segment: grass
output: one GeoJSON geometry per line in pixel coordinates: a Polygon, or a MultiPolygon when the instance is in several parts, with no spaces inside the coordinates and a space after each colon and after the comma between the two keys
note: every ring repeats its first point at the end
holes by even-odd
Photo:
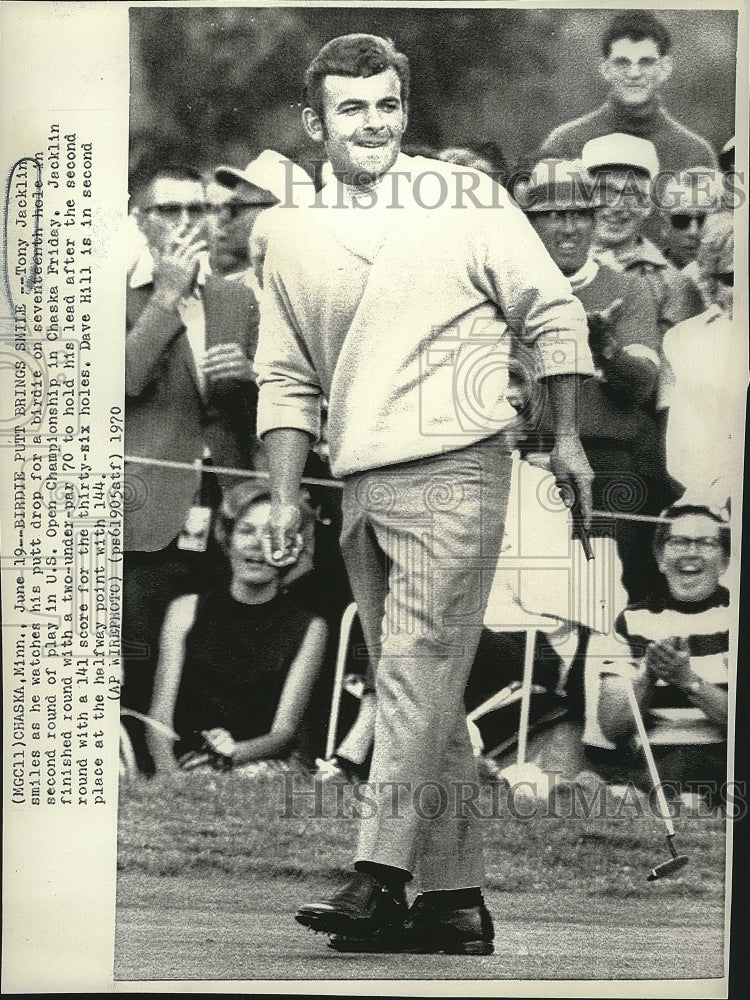
{"type": "MultiPolygon", "coordinates": [[[[357,821],[351,787],[323,786],[316,804],[310,776],[296,776],[293,786],[280,774],[248,779],[236,774],[210,774],[194,772],[180,775],[175,784],[159,778],[121,784],[118,867],[122,872],[167,876],[255,873],[267,877],[317,878],[342,876],[349,870],[356,842],[357,821]]],[[[582,815],[580,798],[576,815],[569,800],[562,800],[552,813],[527,802],[512,804],[498,785],[485,784],[477,803],[484,831],[487,887],[499,891],[572,892],[579,896],[621,898],[652,896],[655,886],[646,881],[647,870],[669,857],[663,823],[657,816],[630,808],[617,809],[614,800],[607,800],[609,808],[582,815]],[[521,819],[521,808],[532,815],[521,819]]],[[[675,820],[677,849],[690,857],[690,863],[678,876],[658,882],[661,896],[698,897],[718,903],[724,891],[725,819],[720,816],[677,816],[675,820]]]]}

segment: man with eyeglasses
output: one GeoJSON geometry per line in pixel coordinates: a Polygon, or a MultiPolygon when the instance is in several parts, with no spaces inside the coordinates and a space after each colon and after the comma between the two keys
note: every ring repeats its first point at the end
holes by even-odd
{"type": "Polygon", "coordinates": [[[125,480],[123,646],[125,668],[123,706],[143,712],[148,712],[162,620],[166,607],[177,595],[206,586],[211,568],[210,551],[196,552],[185,546],[184,524],[200,516],[208,527],[212,508],[220,500],[215,476],[200,471],[208,459],[217,465],[251,468],[257,391],[253,378],[252,360],[257,342],[258,308],[250,289],[209,273],[207,237],[208,204],[200,173],[182,165],[159,169],[146,185],[134,214],[145,240],[127,281],[125,363],[125,453],[157,464],[125,463],[125,480]],[[173,469],[159,462],[188,463],[193,469],[173,469]]]}
{"type": "Polygon", "coordinates": [[[719,582],[728,569],[730,554],[730,531],[724,512],[701,501],[682,501],[664,511],[654,536],[654,549],[666,586],[643,603],[629,606],[618,616],[614,636],[621,641],[619,650],[613,647],[594,664],[602,649],[589,647],[590,666],[599,671],[597,717],[585,735],[606,750],[599,759],[611,761],[613,753],[639,776],[644,771],[639,752],[632,743],[635,725],[625,686],[631,682],[641,710],[646,714],[650,740],[656,756],[661,780],[674,785],[674,791],[701,791],[700,783],[714,783],[702,788],[712,799],[726,779],[726,744],[728,707],[730,598],[728,590],[719,582]]]}
{"type": "Polygon", "coordinates": [[[693,166],[717,167],[716,154],[707,141],[684,126],[667,113],[661,101],[661,89],[672,74],[671,37],[665,25],[648,10],[631,10],[617,13],[602,36],[600,72],[609,87],[609,98],[600,108],[554,129],[538,149],[537,160],[546,157],[579,158],[587,141],[613,133],[623,133],[649,140],[654,144],[661,169],[672,174],[693,166]]]}

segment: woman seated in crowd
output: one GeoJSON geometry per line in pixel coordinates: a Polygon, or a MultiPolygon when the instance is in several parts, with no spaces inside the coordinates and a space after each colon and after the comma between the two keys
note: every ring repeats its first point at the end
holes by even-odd
{"type": "Polygon", "coordinates": [[[326,645],[327,629],[322,619],[296,605],[285,591],[292,578],[311,566],[305,552],[312,537],[312,512],[301,502],[303,516],[298,564],[281,570],[263,561],[262,538],[271,508],[266,484],[245,482],[228,491],[214,529],[229,563],[230,579],[227,586],[180,597],[170,605],[163,626],[159,660],[150,715],[157,724],[148,727],[148,744],[158,773],[206,763],[222,769],[264,760],[288,758],[293,753],[320,669],[326,645]]]}

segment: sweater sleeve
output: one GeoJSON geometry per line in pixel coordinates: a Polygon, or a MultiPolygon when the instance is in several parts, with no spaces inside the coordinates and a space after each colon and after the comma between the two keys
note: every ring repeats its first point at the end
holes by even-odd
{"type": "Polygon", "coordinates": [[[602,371],[608,383],[624,397],[639,404],[652,397],[656,388],[660,363],[660,335],[656,310],[651,296],[642,294],[642,281],[627,275],[616,275],[623,287],[616,297],[622,297],[622,305],[614,320],[612,338],[615,348],[611,356],[602,359],[602,371]]]}
{"type": "Polygon", "coordinates": [[[297,254],[284,252],[281,239],[277,237],[269,246],[264,268],[264,289],[258,345],[255,358],[255,369],[259,387],[258,418],[258,436],[262,438],[270,430],[288,428],[304,431],[316,441],[320,436],[320,418],[321,386],[285,288],[278,261],[283,259],[286,270],[298,259],[297,254]]]}
{"type": "Polygon", "coordinates": [[[125,342],[125,396],[136,397],[142,394],[162,373],[164,366],[164,357],[185,328],[183,321],[176,310],[161,307],[152,295],[149,301],[132,327],[127,330],[125,342]]]}
{"type": "Polygon", "coordinates": [[[569,283],[552,260],[534,229],[506,192],[499,212],[477,209],[477,234],[482,244],[476,248],[477,280],[490,299],[496,303],[514,334],[525,344],[536,345],[540,364],[539,377],[567,374],[593,374],[594,368],[589,346],[586,316],[581,304],[572,292],[569,283]]]}

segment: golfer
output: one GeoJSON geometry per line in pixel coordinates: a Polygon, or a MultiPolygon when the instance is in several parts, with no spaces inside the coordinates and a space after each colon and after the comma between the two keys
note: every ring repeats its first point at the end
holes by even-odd
{"type": "Polygon", "coordinates": [[[369,804],[363,804],[355,872],[331,899],[304,904],[295,916],[299,923],[332,935],[331,945],[339,950],[491,954],[493,923],[483,901],[481,830],[472,800],[479,790],[462,701],[503,536],[511,463],[505,431],[516,414],[506,398],[511,343],[517,337],[537,348],[539,376],[548,382],[557,440],[551,458],[556,477],[578,494],[585,520],[589,519],[591,471],[576,433],[575,398],[578,377],[593,373],[584,310],[519,209],[493,180],[469,168],[400,153],[409,99],[409,62],[387,39],[361,34],[337,37],[323,46],[306,71],[302,120],[309,137],[324,145],[334,175],[311,207],[278,209],[265,261],[262,326],[256,360],[260,388],[258,422],[270,461],[272,501],[266,557],[282,565],[297,533],[297,497],[305,455],[319,432],[321,398],[327,398],[332,472],[344,481],[342,548],[375,672],[377,703],[369,804]],[[405,886],[416,876],[422,894],[407,909],[405,886]]]}

